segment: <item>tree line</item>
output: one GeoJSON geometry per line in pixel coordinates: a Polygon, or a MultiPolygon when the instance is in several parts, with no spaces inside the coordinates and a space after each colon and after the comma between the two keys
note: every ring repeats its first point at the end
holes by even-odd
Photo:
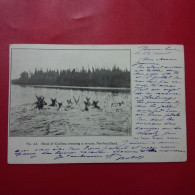
{"type": "Polygon", "coordinates": [[[36,71],[27,73],[29,72],[24,71],[21,73],[19,78],[17,79],[12,80],[13,85],[14,84],[27,85],[50,85],[71,86],[93,87],[125,87],[129,88],[130,86],[130,71],[126,70],[122,70],[118,67],[114,66],[114,67],[110,69],[102,68],[96,68],[92,67],[92,70],[88,68],[87,70],[83,68],[80,70],[74,69],[60,70],[50,70],[44,71],[40,69],[40,70],[35,69],[35,70],[36,71]]]}

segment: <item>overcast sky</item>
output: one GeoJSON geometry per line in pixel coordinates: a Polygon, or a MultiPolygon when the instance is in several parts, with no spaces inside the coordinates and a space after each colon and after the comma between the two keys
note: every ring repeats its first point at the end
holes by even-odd
{"type": "Polygon", "coordinates": [[[103,67],[107,68],[111,68],[115,65],[120,67],[122,69],[126,69],[130,70],[130,52],[127,50],[46,50],[24,49],[12,49],[12,79],[19,78],[21,72],[25,71],[30,72],[28,71],[34,72],[35,68],[45,71],[48,69],[55,70],[61,70],[77,68],[81,69],[83,66],[85,69],[93,67],[92,66],[101,68],[103,67]]]}

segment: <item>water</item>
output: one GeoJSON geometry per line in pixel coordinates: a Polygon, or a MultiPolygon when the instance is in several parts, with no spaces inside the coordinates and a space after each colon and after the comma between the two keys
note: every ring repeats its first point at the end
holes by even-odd
{"type": "Polygon", "coordinates": [[[120,136],[131,135],[131,97],[129,93],[123,91],[119,92],[95,90],[82,90],[80,89],[76,90],[68,89],[28,87],[30,86],[23,87],[18,85],[12,85],[11,88],[10,122],[10,136],[83,136],[120,136]],[[42,110],[35,109],[36,96],[44,96],[47,104],[42,110]],[[86,97],[90,98],[90,102],[99,101],[98,105],[101,109],[94,108],[91,104],[88,111],[85,110],[84,100],[86,102],[86,97]],[[50,98],[56,98],[58,102],[62,102],[62,106],[59,110],[58,106],[54,107],[48,106],[52,103],[50,98]],[[68,106],[67,99],[71,99],[73,104],[68,106]],[[73,97],[79,100],[78,104],[76,104],[73,97]]]}

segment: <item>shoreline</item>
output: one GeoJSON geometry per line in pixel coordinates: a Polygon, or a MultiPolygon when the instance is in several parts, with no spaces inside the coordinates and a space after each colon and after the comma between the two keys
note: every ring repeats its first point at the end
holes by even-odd
{"type": "Polygon", "coordinates": [[[94,91],[117,91],[126,92],[130,92],[130,88],[124,88],[126,87],[121,88],[117,88],[105,87],[89,87],[73,86],[66,86],[50,85],[30,85],[26,84],[28,85],[22,84],[11,84],[14,85],[18,85],[24,87],[28,87],[43,88],[59,89],[72,90],[79,90],[94,91]]]}

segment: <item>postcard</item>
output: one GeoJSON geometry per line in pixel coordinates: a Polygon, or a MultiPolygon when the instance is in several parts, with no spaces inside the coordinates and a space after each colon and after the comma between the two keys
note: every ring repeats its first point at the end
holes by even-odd
{"type": "Polygon", "coordinates": [[[115,163],[172,162],[185,162],[187,158],[185,101],[184,62],[184,45],[51,45],[29,44],[15,44],[10,46],[9,106],[8,143],[8,164],[45,164],[68,163],[115,163]]]}

